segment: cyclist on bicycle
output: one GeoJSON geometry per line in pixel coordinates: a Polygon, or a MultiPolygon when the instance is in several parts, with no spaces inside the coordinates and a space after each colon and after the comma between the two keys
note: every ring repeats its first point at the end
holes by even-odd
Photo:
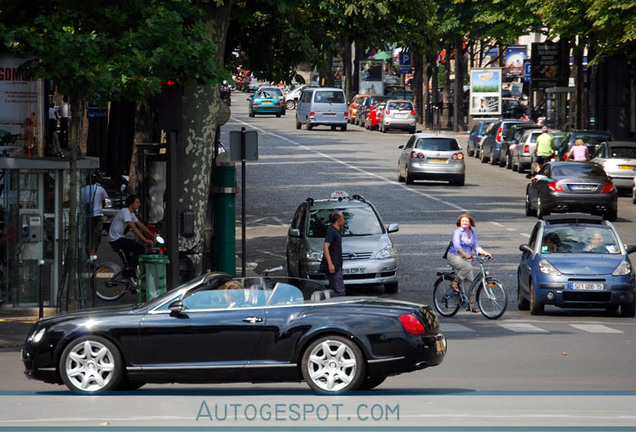
{"type": "MultiPolygon", "coordinates": [[[[474,220],[469,214],[461,214],[457,219],[456,225],[458,227],[453,233],[447,256],[450,265],[457,271],[457,275],[450,285],[456,292],[460,291],[459,284],[460,280],[464,287],[468,287],[474,278],[473,269],[471,262],[473,252],[493,258],[491,254],[483,249],[479,244],[477,235],[472,228],[476,226],[474,220]]],[[[474,294],[470,293],[469,298],[470,306],[470,310],[475,313],[479,313],[481,311],[474,305],[473,300],[474,294]]]]}
{"type": "Polygon", "coordinates": [[[126,199],[125,203],[126,205],[112,220],[109,232],[109,242],[113,248],[123,250],[127,258],[127,263],[123,273],[125,277],[135,278],[137,275],[138,256],[144,253],[145,249],[143,245],[131,239],[125,237],[125,231],[128,226],[143,242],[153,245],[156,234],[151,232],[136,216],[135,213],[140,207],[140,197],[134,194],[130,194],[126,199]],[[146,233],[148,237],[143,234],[146,233]]]}

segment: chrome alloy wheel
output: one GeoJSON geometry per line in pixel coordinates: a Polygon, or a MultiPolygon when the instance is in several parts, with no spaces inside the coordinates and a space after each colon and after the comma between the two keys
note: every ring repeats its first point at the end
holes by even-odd
{"type": "Polygon", "coordinates": [[[357,387],[361,372],[361,354],[355,345],[339,337],[327,338],[316,343],[308,353],[304,366],[306,370],[306,378],[311,387],[318,390],[331,393],[346,390],[350,390],[357,387]]]}
{"type": "Polygon", "coordinates": [[[95,340],[90,339],[86,339],[75,345],[69,351],[65,351],[63,363],[64,371],[64,375],[70,385],[79,391],[86,392],[97,392],[112,387],[111,383],[117,374],[118,362],[116,358],[116,353],[104,344],[95,340]]]}

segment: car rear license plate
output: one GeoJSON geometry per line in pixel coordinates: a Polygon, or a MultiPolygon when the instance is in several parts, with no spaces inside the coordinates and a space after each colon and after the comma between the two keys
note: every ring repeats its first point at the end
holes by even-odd
{"type": "Polygon", "coordinates": [[[588,192],[594,191],[597,189],[597,185],[583,185],[579,184],[577,185],[570,185],[570,189],[573,191],[588,192]]]}
{"type": "Polygon", "coordinates": [[[396,113],[396,118],[407,118],[408,116],[408,114],[406,114],[398,113],[397,115],[396,113]]]}
{"type": "Polygon", "coordinates": [[[366,272],[366,268],[343,268],[343,274],[362,274],[366,272]]]}
{"type": "Polygon", "coordinates": [[[273,103],[270,101],[262,101],[262,104],[266,105],[270,105],[273,103]]]}
{"type": "Polygon", "coordinates": [[[636,168],[635,166],[627,165],[620,165],[620,169],[623,170],[635,170],[636,168]]]}
{"type": "Polygon", "coordinates": [[[603,283],[579,282],[571,282],[570,285],[570,289],[573,291],[601,291],[605,288],[604,287],[603,283]]]}
{"type": "Polygon", "coordinates": [[[324,116],[328,117],[332,117],[335,116],[335,113],[325,113],[324,116]]]}
{"type": "Polygon", "coordinates": [[[429,161],[435,163],[446,163],[447,161],[447,159],[439,158],[430,158],[429,161]]]}

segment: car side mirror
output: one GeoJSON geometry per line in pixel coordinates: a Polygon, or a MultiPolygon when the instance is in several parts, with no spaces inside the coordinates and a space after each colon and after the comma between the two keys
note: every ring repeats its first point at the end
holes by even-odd
{"type": "Polygon", "coordinates": [[[628,245],[626,249],[627,254],[632,254],[630,253],[636,252],[636,245],[628,245]]]}
{"type": "Polygon", "coordinates": [[[181,300],[176,300],[169,305],[169,309],[171,312],[171,314],[179,314],[184,311],[184,306],[181,300]]]}
{"type": "Polygon", "coordinates": [[[523,252],[525,252],[532,255],[533,254],[533,250],[526,244],[523,244],[519,246],[519,250],[523,252]]]}
{"type": "Polygon", "coordinates": [[[404,149],[404,145],[399,145],[398,148],[400,149],[404,149]]]}
{"type": "Polygon", "coordinates": [[[300,230],[296,228],[290,228],[289,231],[289,235],[290,237],[294,237],[299,238],[300,236],[300,230]]]}
{"type": "Polygon", "coordinates": [[[399,230],[399,224],[395,223],[392,223],[388,225],[387,229],[388,233],[398,232],[399,230]]]}

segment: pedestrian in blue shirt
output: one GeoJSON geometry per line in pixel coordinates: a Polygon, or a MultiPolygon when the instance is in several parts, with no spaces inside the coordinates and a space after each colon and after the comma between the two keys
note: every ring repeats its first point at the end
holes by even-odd
{"type": "MultiPolygon", "coordinates": [[[[474,278],[473,269],[471,262],[473,253],[493,257],[490,253],[486,251],[480,246],[477,235],[472,228],[476,226],[473,218],[468,214],[461,214],[458,218],[456,224],[458,228],[453,232],[451,243],[448,250],[447,259],[452,267],[457,271],[457,275],[451,284],[452,288],[459,293],[459,284],[460,280],[464,287],[467,288],[474,278]]],[[[479,309],[473,305],[473,296],[472,292],[469,296],[470,307],[472,312],[479,313],[479,309]]]]}

